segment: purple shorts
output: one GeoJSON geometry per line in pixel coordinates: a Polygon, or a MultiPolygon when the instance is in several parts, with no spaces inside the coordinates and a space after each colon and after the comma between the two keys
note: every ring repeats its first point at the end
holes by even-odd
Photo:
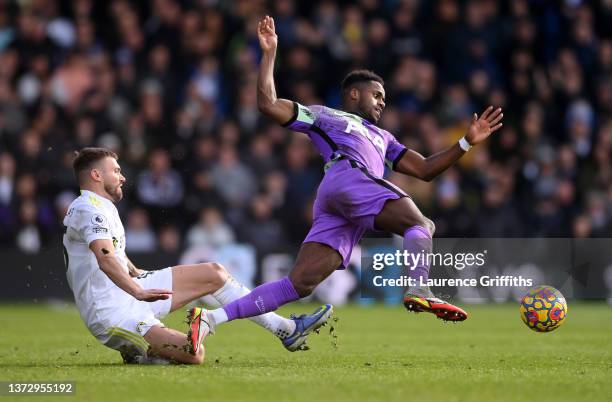
{"type": "Polygon", "coordinates": [[[316,242],[326,244],[339,252],[343,259],[342,268],[347,267],[351,256],[352,250],[362,237],[365,231],[374,229],[374,220],[383,208],[387,200],[408,197],[406,193],[392,183],[372,175],[365,169],[348,159],[342,159],[334,164],[326,173],[318,189],[313,208],[314,218],[313,224],[304,242],[316,242]]]}

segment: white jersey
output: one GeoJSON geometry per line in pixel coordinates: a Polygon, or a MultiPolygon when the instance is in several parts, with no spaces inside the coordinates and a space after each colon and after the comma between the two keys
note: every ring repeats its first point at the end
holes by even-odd
{"type": "Polygon", "coordinates": [[[67,276],[68,282],[74,294],[76,305],[84,322],[94,335],[102,334],[111,326],[117,323],[109,322],[109,317],[121,317],[121,312],[130,308],[137,300],[114,284],[100,268],[94,253],[88,248],[91,242],[98,239],[108,239],[112,241],[115,249],[115,255],[128,273],[127,257],[125,253],[125,232],[115,205],[109,200],[90,191],[82,190],[80,195],[70,206],[63,222],[65,230],[63,238],[64,252],[67,265],[67,276]]]}

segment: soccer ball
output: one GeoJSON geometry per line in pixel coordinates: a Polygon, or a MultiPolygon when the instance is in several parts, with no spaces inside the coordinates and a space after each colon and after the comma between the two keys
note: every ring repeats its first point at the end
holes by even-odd
{"type": "Polygon", "coordinates": [[[567,315],[568,309],[566,301],[562,294],[556,289],[550,286],[539,286],[529,291],[522,299],[519,309],[521,318],[526,325],[531,329],[537,332],[549,332],[554,330],[560,326],[565,320],[567,315]]]}

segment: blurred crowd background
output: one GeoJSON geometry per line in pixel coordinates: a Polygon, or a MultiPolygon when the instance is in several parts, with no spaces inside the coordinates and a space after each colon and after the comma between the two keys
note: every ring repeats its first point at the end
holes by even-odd
{"type": "Polygon", "coordinates": [[[256,23],[265,13],[274,16],[279,40],[276,79],[279,96],[308,104],[340,105],[339,80],[353,68],[370,68],[386,79],[387,106],[380,124],[407,146],[429,156],[461,138],[471,115],[490,104],[504,107],[504,128],[430,184],[389,172],[389,178],[413,196],[419,206],[437,224],[437,236],[525,237],[610,237],[612,227],[612,0],[593,1],[395,0],[324,1],[198,0],[109,1],[75,0],[0,1],[0,248],[17,248],[30,254],[60,242],[62,216],[78,192],[71,168],[75,150],[88,146],[105,146],[118,153],[127,181],[119,208],[127,232],[127,252],[175,251],[198,246],[217,247],[236,242],[252,244],[259,253],[300,244],[310,225],[312,201],[323,173],[321,160],[305,135],[292,133],[264,118],[256,108],[256,80],[260,53],[256,32],[256,23]]]}

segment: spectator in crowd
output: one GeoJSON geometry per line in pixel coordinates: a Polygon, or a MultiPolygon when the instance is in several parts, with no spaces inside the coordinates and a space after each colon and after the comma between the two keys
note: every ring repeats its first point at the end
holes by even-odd
{"type": "Polygon", "coordinates": [[[169,153],[163,149],[156,149],[151,154],[149,160],[149,168],[141,172],[136,180],[137,194],[140,201],[147,209],[149,213],[156,225],[170,221],[179,214],[178,207],[183,198],[183,184],[181,175],[171,167],[169,153]]]}
{"type": "Polygon", "coordinates": [[[180,232],[177,226],[170,224],[162,226],[158,233],[158,237],[159,251],[166,253],[176,253],[180,252],[182,245],[182,237],[180,232]]]}
{"type": "Polygon", "coordinates": [[[31,199],[29,199],[19,205],[19,228],[16,234],[16,244],[19,250],[29,254],[35,254],[40,251],[42,244],[42,236],[37,224],[37,217],[38,213],[36,203],[31,199]]]}
{"type": "Polygon", "coordinates": [[[199,221],[188,230],[186,238],[187,246],[192,247],[201,246],[213,249],[232,243],[236,238],[232,229],[228,224],[224,222],[223,216],[217,207],[205,207],[201,212],[199,221]]]}
{"type": "Polygon", "coordinates": [[[14,157],[9,152],[0,153],[0,208],[8,208],[12,201],[15,193],[15,185],[16,165],[14,157]]]}
{"type": "Polygon", "coordinates": [[[149,217],[145,209],[136,208],[129,211],[125,230],[126,240],[126,250],[133,253],[152,252],[156,250],[157,244],[156,234],[150,226],[149,217]]]}
{"type": "Polygon", "coordinates": [[[250,204],[249,216],[244,224],[241,225],[241,232],[243,241],[253,245],[261,252],[268,252],[283,248],[286,244],[286,237],[281,224],[273,215],[273,209],[271,200],[265,194],[260,194],[255,196],[250,204]]]}
{"type": "Polygon", "coordinates": [[[211,172],[213,184],[223,199],[230,208],[242,208],[248,204],[256,189],[256,185],[255,178],[249,168],[240,161],[236,149],[230,145],[225,145],[219,151],[219,156],[218,160],[214,165],[211,172]]]}

